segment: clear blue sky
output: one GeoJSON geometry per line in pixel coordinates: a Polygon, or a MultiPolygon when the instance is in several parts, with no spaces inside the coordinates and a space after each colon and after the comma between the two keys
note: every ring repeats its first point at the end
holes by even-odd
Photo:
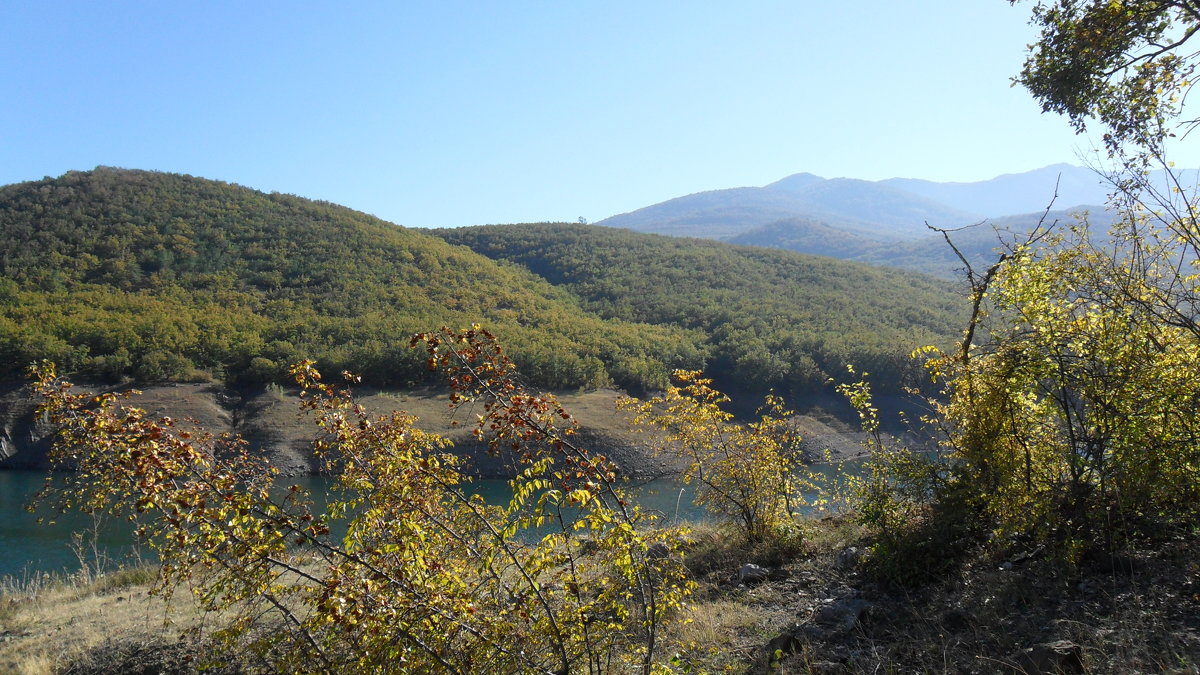
{"type": "Polygon", "coordinates": [[[857,2],[452,2],[228,2],[7,0],[0,13],[0,184],[104,165],[180,172],[341,203],[401,224],[426,227],[604,217],[701,190],[765,184],[796,172],[876,180],[894,176],[971,182],[1063,161],[1078,164],[1090,145],[1010,83],[1035,32],[1026,24],[1028,5],[1011,6],[1004,0],[861,0],[857,2]]]}

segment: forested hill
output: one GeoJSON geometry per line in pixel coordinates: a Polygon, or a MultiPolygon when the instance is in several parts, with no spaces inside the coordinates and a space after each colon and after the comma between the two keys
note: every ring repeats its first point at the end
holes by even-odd
{"type": "Polygon", "coordinates": [[[598,226],[544,223],[435,230],[438,235],[494,259],[518,263],[577,296],[585,308],[605,317],[703,331],[711,354],[707,370],[725,383],[759,389],[769,387],[795,393],[841,375],[849,362],[872,372],[875,382],[897,384],[915,368],[908,355],[918,345],[947,341],[961,329],[961,292],[953,284],[923,275],[777,250],[736,246],[707,240],[675,238],[598,226]]]}
{"type": "Polygon", "coordinates": [[[497,331],[532,382],[547,387],[595,386],[614,381],[623,386],[662,386],[669,368],[703,366],[702,337],[662,322],[656,326],[602,319],[582,309],[572,296],[518,267],[502,265],[423,232],[403,228],[343,207],[183,175],[100,168],[0,188],[0,377],[17,378],[31,360],[47,357],[58,361],[68,373],[106,378],[132,377],[141,381],[211,379],[245,383],[285,379],[287,363],[315,357],[326,370],[352,369],[379,385],[403,385],[425,377],[423,357],[407,346],[412,332],[480,322],[497,331]]]}
{"type": "Polygon", "coordinates": [[[804,392],[853,363],[876,374],[877,381],[896,382],[913,367],[906,355],[918,344],[946,340],[958,331],[959,293],[928,277],[799,254],[586,226],[545,224],[472,228],[437,232],[407,229],[340,206],[176,174],[100,168],[0,188],[0,376],[16,379],[31,360],[51,357],[73,375],[146,381],[211,379],[243,384],[284,381],[286,365],[303,358],[316,358],[323,370],[361,372],[371,384],[402,386],[425,379],[424,358],[407,345],[412,332],[481,322],[499,334],[532,384],[558,389],[610,384],[637,389],[662,387],[671,368],[704,368],[731,388],[804,392]]]}

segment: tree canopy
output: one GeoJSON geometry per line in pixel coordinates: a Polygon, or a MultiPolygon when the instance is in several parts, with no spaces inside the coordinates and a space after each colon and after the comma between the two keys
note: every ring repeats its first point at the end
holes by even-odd
{"type": "Polygon", "coordinates": [[[0,188],[0,370],[14,378],[34,359],[53,358],[65,372],[112,379],[130,377],[142,380],[215,379],[236,382],[287,381],[286,365],[310,357],[326,370],[362,372],[371,384],[401,386],[426,379],[423,359],[406,345],[413,332],[484,321],[502,336],[530,380],[547,387],[590,387],[613,383],[631,387],[664,386],[671,368],[702,366],[704,353],[692,335],[680,329],[601,319],[581,309],[575,299],[521,269],[502,266],[422,232],[403,228],[340,206],[175,174],[101,168],[0,188]]]}
{"type": "Polygon", "coordinates": [[[679,327],[700,333],[710,356],[704,370],[726,389],[761,391],[769,386],[790,394],[807,391],[842,373],[846,363],[858,363],[895,387],[916,373],[908,354],[918,343],[951,341],[962,318],[953,284],[918,274],[784,251],[573,224],[540,223],[437,230],[442,237],[494,259],[517,263],[575,295],[583,306],[604,318],[679,327]]]}
{"type": "Polygon", "coordinates": [[[1185,95],[1190,88],[1199,53],[1188,50],[1188,44],[1200,28],[1200,5],[1190,0],[1055,0],[1038,2],[1032,10],[1032,22],[1041,28],[1040,38],[1031,48],[1027,61],[1017,80],[1041,102],[1044,110],[1064,114],[1079,131],[1091,120],[1098,121],[1106,128],[1105,142],[1113,152],[1129,145],[1144,149],[1158,148],[1173,132],[1173,124],[1182,113],[1185,95]]]}
{"type": "MultiPolygon", "coordinates": [[[[937,421],[946,432],[947,459],[928,489],[941,503],[989,533],[1037,538],[1073,562],[1088,550],[1121,550],[1149,539],[1193,534],[1200,488],[1199,378],[1200,234],[1196,226],[1196,198],[1170,170],[1167,141],[1190,122],[1180,117],[1197,55],[1181,51],[1200,26],[1200,8],[1190,1],[1059,1],[1038,3],[1031,14],[1042,30],[1019,79],[1048,110],[1063,113],[1078,130],[1096,122],[1106,130],[1118,218],[1104,237],[1094,236],[1087,224],[1066,228],[1040,226],[988,268],[968,271],[973,312],[959,349],[930,359],[927,366],[946,386],[937,421]],[[1151,164],[1167,169],[1168,187],[1148,179],[1151,164]]],[[[915,482],[893,472],[883,489],[893,491],[892,510],[904,507],[900,489],[915,482]]]]}

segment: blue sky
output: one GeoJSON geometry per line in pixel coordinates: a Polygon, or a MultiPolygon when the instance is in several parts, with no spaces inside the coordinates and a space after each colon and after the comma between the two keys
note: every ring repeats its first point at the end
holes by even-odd
{"type": "MultiPolygon", "coordinates": [[[[877,180],[895,176],[971,182],[1060,162],[1080,164],[1091,145],[1009,83],[1036,33],[1026,24],[1028,4],[1012,7],[1004,0],[862,0],[858,2],[378,2],[71,2],[10,0],[0,8],[0,184],[104,165],[180,172],[345,204],[401,224],[425,227],[551,220],[599,219],[694,191],[768,183],[796,172],[877,180]]],[[[1200,164],[1179,154],[1180,165],[1200,164]]]]}

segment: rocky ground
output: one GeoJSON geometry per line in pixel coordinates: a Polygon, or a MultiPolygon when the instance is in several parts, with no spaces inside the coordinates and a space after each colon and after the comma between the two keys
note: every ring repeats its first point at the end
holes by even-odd
{"type": "Polygon", "coordinates": [[[692,564],[703,583],[697,598],[699,617],[716,616],[726,622],[741,613],[741,624],[717,630],[687,654],[699,669],[757,673],[1199,673],[1200,661],[1200,542],[1193,538],[1157,543],[1128,555],[1087,557],[1079,564],[1067,565],[1038,547],[977,548],[969,551],[924,582],[901,585],[881,581],[869,554],[869,541],[847,518],[827,520],[813,528],[813,540],[794,553],[746,550],[740,557],[730,551],[693,554],[692,564]]]}

